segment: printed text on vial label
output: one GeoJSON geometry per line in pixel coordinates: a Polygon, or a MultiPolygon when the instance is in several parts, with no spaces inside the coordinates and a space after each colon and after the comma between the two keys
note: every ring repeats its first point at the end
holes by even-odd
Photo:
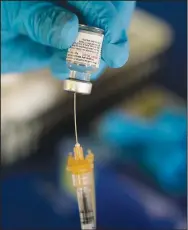
{"type": "Polygon", "coordinates": [[[102,44],[103,36],[99,35],[93,35],[80,32],[75,42],[69,50],[67,56],[67,61],[75,64],[79,64],[92,66],[98,68],[100,63],[101,50],[102,44]]]}

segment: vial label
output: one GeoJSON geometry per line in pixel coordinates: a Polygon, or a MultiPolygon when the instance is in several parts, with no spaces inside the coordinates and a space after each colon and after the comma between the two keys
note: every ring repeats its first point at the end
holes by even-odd
{"type": "Polygon", "coordinates": [[[73,64],[84,65],[88,66],[92,66],[96,68],[99,68],[100,61],[101,55],[102,44],[104,35],[100,34],[91,34],[84,32],[80,31],[76,40],[73,44],[69,49],[67,55],[66,61],[73,64]]]}

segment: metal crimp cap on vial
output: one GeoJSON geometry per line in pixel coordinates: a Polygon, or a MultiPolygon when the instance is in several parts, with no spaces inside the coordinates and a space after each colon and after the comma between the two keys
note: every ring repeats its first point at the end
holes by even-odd
{"type": "Polygon", "coordinates": [[[80,73],[76,71],[71,71],[68,79],[64,80],[64,90],[66,91],[78,93],[87,95],[91,93],[92,88],[92,84],[89,80],[89,75],[86,73],[80,73]],[[84,80],[80,80],[80,78],[81,76],[81,79],[85,79],[84,80]]]}
{"type": "Polygon", "coordinates": [[[76,79],[72,79],[70,78],[65,80],[64,81],[64,90],[66,91],[78,93],[83,94],[90,94],[92,89],[92,83],[90,82],[85,81],[76,79]]]}

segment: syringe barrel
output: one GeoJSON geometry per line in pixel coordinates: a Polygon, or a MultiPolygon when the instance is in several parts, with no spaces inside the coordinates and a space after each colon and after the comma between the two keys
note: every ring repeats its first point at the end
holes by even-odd
{"type": "Polygon", "coordinates": [[[95,200],[95,194],[94,187],[93,183],[94,183],[93,177],[93,173],[91,172],[87,173],[77,175],[73,175],[73,185],[75,186],[77,195],[78,204],[80,216],[81,225],[82,229],[86,229],[88,230],[97,228],[96,227],[96,219],[95,200]]]}
{"type": "Polygon", "coordinates": [[[78,144],[76,144],[74,148],[74,156],[71,155],[73,154],[69,154],[67,168],[67,170],[71,172],[72,174],[73,186],[74,186],[76,190],[79,210],[80,215],[81,227],[83,229],[91,230],[92,229],[96,229],[96,215],[95,196],[94,175],[94,157],[93,153],[89,150],[87,155],[84,159],[83,148],[78,144]]]}
{"type": "Polygon", "coordinates": [[[77,188],[80,187],[88,186],[92,185],[93,179],[92,172],[87,172],[89,173],[77,174],[72,174],[73,186],[77,188]]]}

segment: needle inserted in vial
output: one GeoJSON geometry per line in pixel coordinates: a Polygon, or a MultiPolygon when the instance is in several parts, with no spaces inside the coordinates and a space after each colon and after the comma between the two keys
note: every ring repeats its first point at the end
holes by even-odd
{"type": "Polygon", "coordinates": [[[103,36],[104,31],[98,28],[85,26],[86,25],[79,25],[79,33],[77,38],[73,45],[69,49],[67,55],[66,61],[67,65],[70,70],[69,78],[64,81],[64,90],[74,93],[74,117],[75,135],[76,143],[74,149],[74,154],[70,154],[68,157],[67,169],[72,175],[73,186],[76,188],[77,198],[80,216],[81,228],[89,230],[96,229],[96,215],[95,198],[94,175],[93,171],[94,165],[94,155],[89,150],[87,155],[85,157],[81,146],[78,141],[77,123],[76,114],[76,93],[84,94],[87,95],[91,93],[92,88],[92,84],[90,81],[90,77],[92,73],[96,72],[99,68],[101,56],[101,52],[103,40],[104,34],[103,36]]]}

